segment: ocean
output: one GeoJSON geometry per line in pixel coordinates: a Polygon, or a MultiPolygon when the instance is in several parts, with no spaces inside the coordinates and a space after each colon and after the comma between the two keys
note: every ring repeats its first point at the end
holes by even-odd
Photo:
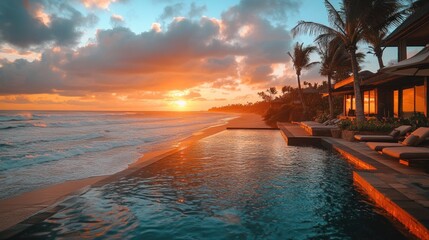
{"type": "Polygon", "coordinates": [[[95,176],[107,175],[115,173],[125,169],[143,155],[148,152],[172,147],[177,141],[193,135],[196,132],[211,126],[222,124],[235,117],[235,115],[209,112],[83,112],[61,111],[0,111],[0,200],[53,184],[95,176]]]}

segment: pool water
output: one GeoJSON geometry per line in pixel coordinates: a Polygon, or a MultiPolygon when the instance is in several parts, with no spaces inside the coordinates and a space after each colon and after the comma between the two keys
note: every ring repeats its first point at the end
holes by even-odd
{"type": "Polygon", "coordinates": [[[65,208],[46,220],[31,227],[16,238],[50,239],[59,238],[82,239],[86,238],[109,239],[113,238],[128,239],[405,239],[403,231],[378,208],[352,182],[352,166],[333,153],[315,148],[287,146],[279,131],[259,131],[231,130],[222,132],[199,141],[197,144],[141,169],[132,175],[90,190],[63,203],[65,208]]]}

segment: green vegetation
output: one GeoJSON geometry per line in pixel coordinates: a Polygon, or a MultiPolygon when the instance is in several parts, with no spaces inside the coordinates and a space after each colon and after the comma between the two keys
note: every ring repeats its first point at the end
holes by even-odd
{"type": "Polygon", "coordinates": [[[388,132],[392,130],[394,128],[400,126],[399,122],[380,121],[380,120],[375,119],[371,119],[367,121],[363,122],[358,122],[355,120],[345,119],[339,122],[341,123],[337,124],[339,125],[340,129],[345,130],[356,131],[360,131],[381,132],[388,132]]]}
{"type": "MultiPolygon", "coordinates": [[[[263,116],[266,122],[270,125],[274,125],[278,122],[287,122],[300,121],[309,119],[322,118],[326,121],[329,114],[328,109],[328,98],[322,96],[321,92],[326,92],[327,88],[327,83],[325,82],[321,85],[308,83],[304,82],[305,87],[302,91],[308,107],[307,112],[304,113],[302,106],[299,100],[299,89],[288,86],[283,87],[282,91],[282,95],[273,100],[272,103],[263,116]]],[[[334,107],[334,114],[340,114],[342,110],[342,97],[333,97],[334,107]]]]}
{"type": "Polygon", "coordinates": [[[260,102],[252,103],[248,102],[247,104],[231,104],[224,106],[210,108],[208,111],[216,112],[220,112],[241,113],[256,113],[254,114],[264,115],[269,107],[271,103],[264,101],[258,101],[260,102]]]}
{"type": "Polygon", "coordinates": [[[371,119],[362,123],[356,122],[358,121],[347,119],[341,120],[338,124],[341,130],[359,131],[382,132],[387,132],[392,130],[392,129],[401,125],[411,125],[413,130],[414,130],[420,127],[428,127],[429,123],[428,119],[424,114],[420,113],[414,113],[411,117],[407,118],[394,118],[380,119],[382,120],[376,119],[371,119]]]}

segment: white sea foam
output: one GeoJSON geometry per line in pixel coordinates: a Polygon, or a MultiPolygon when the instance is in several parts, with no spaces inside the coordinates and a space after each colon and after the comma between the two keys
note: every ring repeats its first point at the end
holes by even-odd
{"type": "Polygon", "coordinates": [[[4,198],[51,184],[93,176],[110,174],[124,169],[147,151],[165,147],[165,143],[190,136],[195,132],[207,127],[219,124],[232,115],[201,112],[193,113],[135,112],[14,112],[0,111],[0,198],[4,198]]]}

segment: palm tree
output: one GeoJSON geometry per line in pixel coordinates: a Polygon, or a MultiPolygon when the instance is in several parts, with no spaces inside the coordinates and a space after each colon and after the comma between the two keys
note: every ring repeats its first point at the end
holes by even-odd
{"type": "Polygon", "coordinates": [[[316,51],[316,47],[314,46],[309,46],[303,47],[303,43],[300,44],[297,42],[294,48],[293,56],[289,51],[288,54],[292,60],[294,68],[296,71],[297,78],[298,84],[298,88],[300,99],[302,106],[304,114],[308,113],[307,112],[306,105],[303,97],[300,79],[301,72],[303,69],[307,69],[314,65],[318,63],[319,62],[310,62],[310,54],[315,51],[316,51]]]}
{"type": "Polygon", "coordinates": [[[270,95],[270,97],[273,101],[274,99],[274,97],[278,92],[276,88],[277,87],[270,87],[270,88],[266,90],[270,95]]]}
{"type": "Polygon", "coordinates": [[[384,48],[382,48],[383,40],[387,35],[389,27],[399,25],[404,19],[406,11],[400,3],[400,0],[391,0],[387,1],[374,1],[374,5],[377,4],[382,4],[382,7],[372,7],[378,11],[374,14],[385,16],[384,18],[374,19],[366,19],[369,21],[364,25],[363,38],[370,46],[371,53],[375,55],[378,61],[379,69],[384,67],[383,59],[382,59],[384,48]]]}
{"type": "Polygon", "coordinates": [[[325,6],[328,11],[328,16],[332,27],[327,26],[316,22],[300,21],[292,30],[293,34],[295,35],[301,32],[306,32],[310,34],[322,34],[329,35],[333,37],[338,37],[343,43],[350,56],[354,79],[354,91],[356,102],[356,120],[360,123],[364,122],[365,118],[363,110],[363,103],[360,85],[359,70],[359,66],[356,53],[357,49],[357,43],[362,40],[364,28],[369,18],[379,21],[378,18],[384,18],[379,14],[373,14],[382,7],[382,3],[373,5],[374,1],[389,2],[386,0],[344,0],[340,3],[340,10],[338,10],[327,0],[325,0],[325,6]]]}
{"type": "MultiPolygon", "coordinates": [[[[341,79],[347,77],[351,73],[352,69],[351,65],[350,56],[347,52],[340,38],[335,38],[331,40],[327,38],[318,38],[318,52],[320,56],[321,60],[320,74],[327,77],[328,93],[328,98],[330,118],[334,118],[334,109],[332,93],[332,79],[341,79]]],[[[364,56],[362,53],[357,53],[358,62],[361,62],[364,56]]]]}

